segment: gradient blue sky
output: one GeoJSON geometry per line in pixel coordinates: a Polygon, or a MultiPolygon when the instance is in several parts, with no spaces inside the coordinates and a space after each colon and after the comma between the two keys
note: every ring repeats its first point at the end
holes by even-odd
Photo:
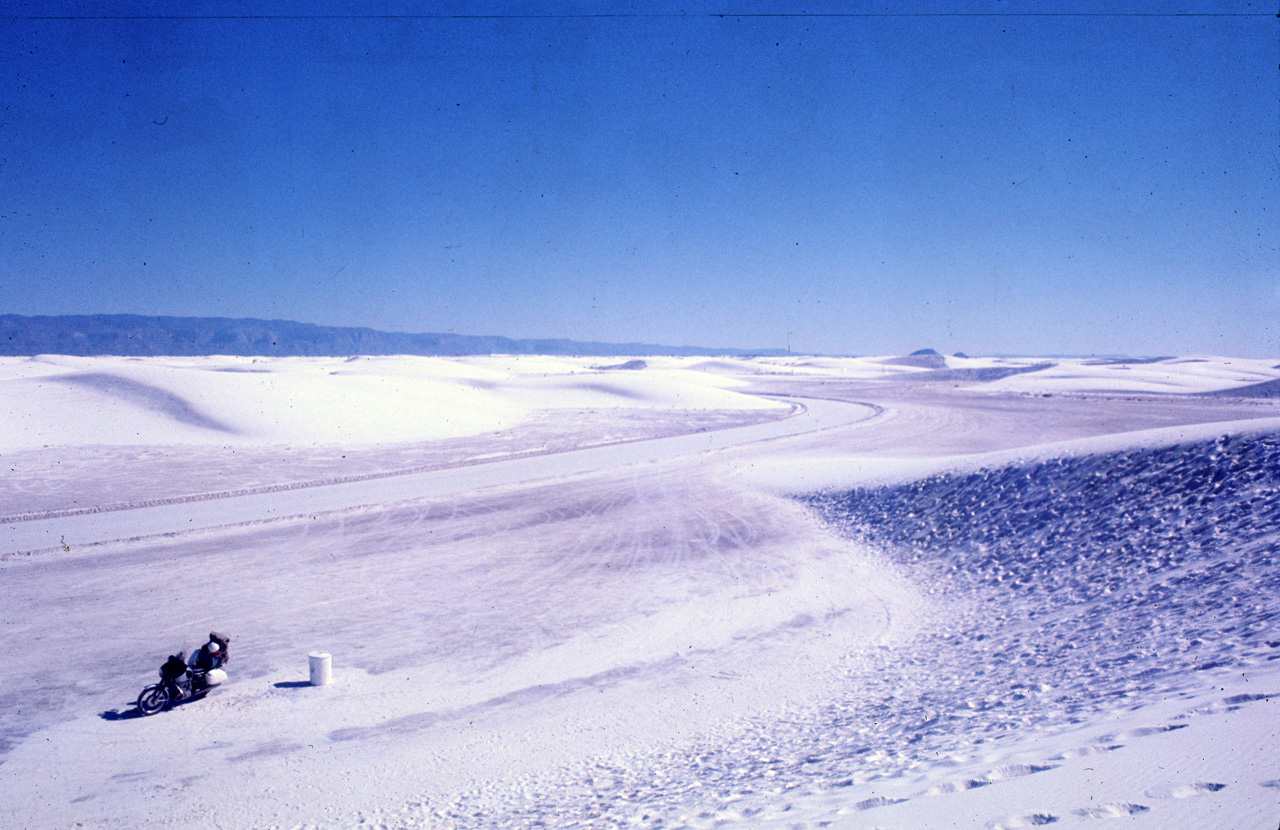
{"type": "Polygon", "coordinates": [[[457,3],[192,3],[174,20],[171,3],[12,3],[0,26],[0,312],[27,314],[129,313],[274,318],[395,330],[885,354],[925,347],[976,354],[1221,354],[1280,358],[1280,24],[1272,8],[1245,2],[812,3],[796,16],[715,16],[787,10],[781,4],[457,3]],[[35,15],[102,15],[67,21],[35,15]]]}

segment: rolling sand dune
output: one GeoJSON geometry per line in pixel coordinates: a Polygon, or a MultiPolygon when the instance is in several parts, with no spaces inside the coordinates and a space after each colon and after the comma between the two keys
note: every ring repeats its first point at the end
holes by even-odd
{"type": "Polygon", "coordinates": [[[741,382],[684,368],[689,359],[649,359],[654,368],[643,372],[601,372],[590,359],[521,357],[492,360],[425,358],[101,358],[47,357],[0,359],[0,451],[86,445],[366,445],[449,439],[517,427],[549,411],[606,409],[760,411],[785,411],[779,404],[734,392],[741,382]]]}

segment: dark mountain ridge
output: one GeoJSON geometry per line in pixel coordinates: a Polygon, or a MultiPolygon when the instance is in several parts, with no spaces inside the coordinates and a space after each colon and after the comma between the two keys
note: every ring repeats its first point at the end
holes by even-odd
{"type": "Polygon", "coordinates": [[[564,339],[513,339],[505,337],[450,334],[385,332],[369,328],[322,326],[283,320],[148,316],[126,314],[106,315],[26,316],[0,314],[0,356],[30,356],[38,354],[148,356],[236,355],[241,356],[301,356],[406,355],[452,356],[502,354],[534,354],[610,356],[651,355],[692,356],[788,354],[780,349],[746,350],[630,343],[583,342],[564,339]]]}

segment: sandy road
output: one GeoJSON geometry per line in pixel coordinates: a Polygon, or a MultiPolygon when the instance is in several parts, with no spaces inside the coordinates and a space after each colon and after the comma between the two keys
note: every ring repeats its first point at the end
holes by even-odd
{"type": "Polygon", "coordinates": [[[694,434],[595,447],[567,452],[502,460],[432,471],[211,499],[203,498],[77,515],[33,519],[0,524],[0,558],[22,553],[141,538],[422,498],[441,497],[497,485],[516,484],[634,464],[665,460],[850,425],[874,417],[879,410],[865,404],[822,400],[788,401],[797,407],[797,415],[773,422],[694,434]]]}
{"type": "Polygon", "coordinates": [[[1188,397],[1129,396],[1043,399],[1016,395],[971,395],[962,390],[916,388],[894,384],[773,382],[759,385],[759,391],[797,406],[797,414],[777,421],[683,435],[596,446],[586,449],[486,461],[449,468],[214,497],[203,495],[98,512],[0,522],[0,560],[24,553],[149,537],[424,498],[439,498],[499,485],[521,484],[649,462],[665,461],[771,442],[792,452],[817,451],[891,458],[955,456],[1140,429],[1278,416],[1277,403],[1188,397]]]}

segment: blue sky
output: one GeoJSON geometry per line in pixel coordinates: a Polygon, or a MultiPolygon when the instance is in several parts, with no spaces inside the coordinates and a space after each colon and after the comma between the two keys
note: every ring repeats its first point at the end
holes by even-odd
{"type": "Polygon", "coordinates": [[[17,3],[1,23],[0,312],[26,314],[128,313],[275,318],[401,330],[885,355],[926,347],[972,354],[1221,354],[1280,358],[1280,20],[1256,3],[927,3],[806,5],[804,14],[773,16],[780,4],[653,6],[596,3],[336,4],[262,4],[195,4],[172,20],[170,4],[17,3]]]}

